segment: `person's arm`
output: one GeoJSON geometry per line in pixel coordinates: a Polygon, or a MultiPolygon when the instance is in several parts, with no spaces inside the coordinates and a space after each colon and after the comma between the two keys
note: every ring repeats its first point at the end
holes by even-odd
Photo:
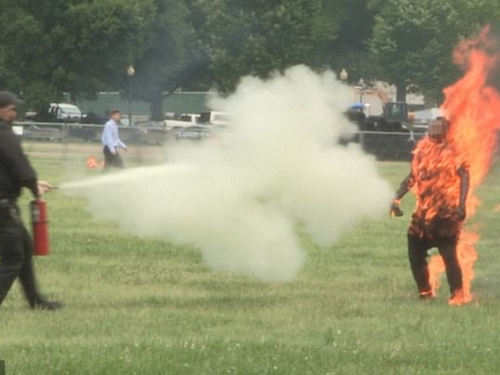
{"type": "Polygon", "coordinates": [[[415,182],[414,178],[411,172],[401,183],[399,188],[396,193],[396,195],[392,203],[390,211],[391,216],[401,216],[405,213],[400,209],[400,201],[405,195],[413,186],[415,182]]]}
{"type": "Polygon", "coordinates": [[[120,138],[119,134],[119,130],[118,125],[114,125],[114,133],[115,145],[119,148],[121,148],[127,150],[127,146],[126,145],[120,138]]]}
{"type": "Polygon", "coordinates": [[[45,181],[37,180],[37,184],[38,190],[39,195],[42,195],[53,190],[55,188],[49,182],[45,181]]]}
{"type": "Polygon", "coordinates": [[[126,150],[127,148],[126,144],[118,138],[117,144],[118,142],[118,147],[122,148],[126,150]]]}
{"type": "Polygon", "coordinates": [[[102,141],[103,145],[108,147],[108,148],[112,154],[116,154],[115,142],[113,134],[113,128],[111,123],[107,122],[104,127],[102,137],[102,141]]]}
{"type": "Polygon", "coordinates": [[[414,184],[414,179],[412,173],[410,173],[401,183],[399,189],[397,190],[395,199],[400,201],[413,186],[414,184]]]}
{"type": "Polygon", "coordinates": [[[16,178],[20,182],[21,186],[29,189],[35,198],[40,196],[37,182],[37,174],[31,166],[22,149],[18,137],[13,133],[7,132],[3,132],[1,141],[0,154],[0,159],[2,163],[5,163],[10,174],[16,178]]]}
{"type": "Polygon", "coordinates": [[[460,178],[460,189],[459,204],[457,210],[458,217],[461,221],[465,220],[466,216],[466,203],[469,190],[470,182],[470,177],[468,168],[466,165],[462,165],[458,170],[458,174],[460,178]]]}

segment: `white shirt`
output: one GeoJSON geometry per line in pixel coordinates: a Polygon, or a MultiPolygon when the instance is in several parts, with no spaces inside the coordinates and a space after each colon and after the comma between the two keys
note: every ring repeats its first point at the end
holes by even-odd
{"type": "Polygon", "coordinates": [[[118,126],[116,122],[111,118],[105,125],[103,130],[101,139],[103,146],[107,146],[111,153],[115,153],[117,148],[127,148],[127,146],[121,141],[119,137],[118,126]]]}

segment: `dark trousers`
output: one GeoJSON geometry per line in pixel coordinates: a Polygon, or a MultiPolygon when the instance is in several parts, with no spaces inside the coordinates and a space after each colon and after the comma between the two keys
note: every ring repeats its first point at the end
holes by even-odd
{"type": "Polygon", "coordinates": [[[450,289],[451,295],[462,289],[462,274],[458,259],[456,250],[458,241],[458,236],[446,237],[439,237],[434,239],[422,238],[412,234],[408,234],[408,246],[409,258],[412,272],[420,294],[424,294],[430,292],[431,288],[429,281],[429,273],[427,259],[427,251],[433,247],[437,247],[445,265],[447,278],[450,289]]]}
{"type": "Polygon", "coordinates": [[[106,146],[104,146],[103,151],[105,159],[104,172],[109,171],[109,169],[113,167],[117,168],[122,169],[125,167],[122,159],[118,153],[117,151],[116,154],[111,153],[110,149],[106,146]]]}
{"type": "Polygon", "coordinates": [[[20,219],[19,210],[15,203],[5,204],[1,201],[0,206],[0,305],[1,305],[16,279],[19,278],[22,288],[30,306],[34,306],[35,302],[40,298],[35,278],[32,259],[32,244],[31,237],[20,219]]]}

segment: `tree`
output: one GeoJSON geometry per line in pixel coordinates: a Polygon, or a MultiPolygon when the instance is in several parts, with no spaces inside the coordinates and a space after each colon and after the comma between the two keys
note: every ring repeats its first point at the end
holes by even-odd
{"type": "Polygon", "coordinates": [[[499,6],[497,2],[489,0],[423,0],[416,2],[409,0],[385,0],[381,12],[376,18],[376,22],[370,42],[371,51],[376,61],[381,68],[381,78],[397,86],[397,100],[405,101],[407,88],[413,85],[429,97],[439,99],[441,90],[457,78],[459,71],[451,62],[452,51],[460,37],[475,31],[483,24],[497,17],[499,6]]]}
{"type": "Polygon", "coordinates": [[[274,71],[281,71],[290,66],[303,63],[312,66],[321,67],[322,63],[320,56],[326,42],[334,38],[334,31],[324,12],[324,5],[322,0],[290,0],[285,3],[278,0],[220,0],[214,2],[212,10],[206,17],[202,26],[207,32],[202,36],[203,44],[207,46],[207,53],[210,59],[210,76],[221,91],[232,91],[241,77],[247,75],[266,77],[274,71]]]}
{"type": "Polygon", "coordinates": [[[155,0],[155,17],[151,24],[151,34],[149,47],[143,56],[135,62],[137,75],[134,79],[136,96],[151,104],[151,119],[160,121],[164,116],[162,108],[163,98],[182,86],[189,86],[197,77],[197,72],[203,59],[203,49],[197,39],[193,26],[188,22],[189,12],[185,2],[174,0],[155,0]]]}
{"type": "Polygon", "coordinates": [[[375,22],[375,16],[382,5],[378,2],[362,0],[352,0],[347,2],[339,0],[329,0],[325,2],[326,15],[336,30],[336,37],[324,48],[325,54],[324,60],[334,71],[339,72],[343,69],[347,70],[349,74],[349,81],[356,82],[362,78],[366,81],[374,80],[379,74],[378,66],[374,62],[369,50],[368,41],[372,33],[375,22]]]}
{"type": "Polygon", "coordinates": [[[121,86],[126,77],[126,71],[127,67],[146,53],[151,46],[152,26],[156,11],[154,0],[142,0],[140,4],[132,0],[95,0],[91,2],[82,1],[70,7],[60,21],[61,28],[54,30],[54,38],[60,46],[60,53],[56,54],[57,59],[57,65],[64,69],[65,81],[65,86],[69,91],[80,95],[91,96],[97,91],[121,86]]]}
{"type": "Polygon", "coordinates": [[[1,9],[0,18],[0,49],[2,53],[0,69],[0,84],[5,88],[22,94],[30,106],[42,112],[42,108],[51,101],[59,101],[65,92],[77,96],[91,96],[101,89],[115,86],[122,78],[128,62],[143,54],[148,47],[149,25],[155,11],[153,0],[142,0],[140,6],[134,0],[55,0],[48,2],[41,2],[37,0],[0,0],[1,9]]]}

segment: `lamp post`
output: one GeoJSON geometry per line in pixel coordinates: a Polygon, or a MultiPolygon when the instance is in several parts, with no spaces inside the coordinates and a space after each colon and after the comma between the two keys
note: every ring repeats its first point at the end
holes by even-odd
{"type": "Polygon", "coordinates": [[[129,78],[128,107],[128,112],[129,126],[132,126],[132,101],[133,81],[133,77],[135,74],[135,70],[132,64],[127,69],[127,74],[129,78]]]}
{"type": "Polygon", "coordinates": [[[340,81],[346,82],[348,77],[348,72],[344,69],[343,68],[339,75],[339,78],[342,80],[340,81]]]}
{"type": "Polygon", "coordinates": [[[358,83],[358,85],[360,88],[360,97],[359,102],[362,103],[364,91],[365,91],[366,87],[365,81],[361,78],[358,83]]]}

